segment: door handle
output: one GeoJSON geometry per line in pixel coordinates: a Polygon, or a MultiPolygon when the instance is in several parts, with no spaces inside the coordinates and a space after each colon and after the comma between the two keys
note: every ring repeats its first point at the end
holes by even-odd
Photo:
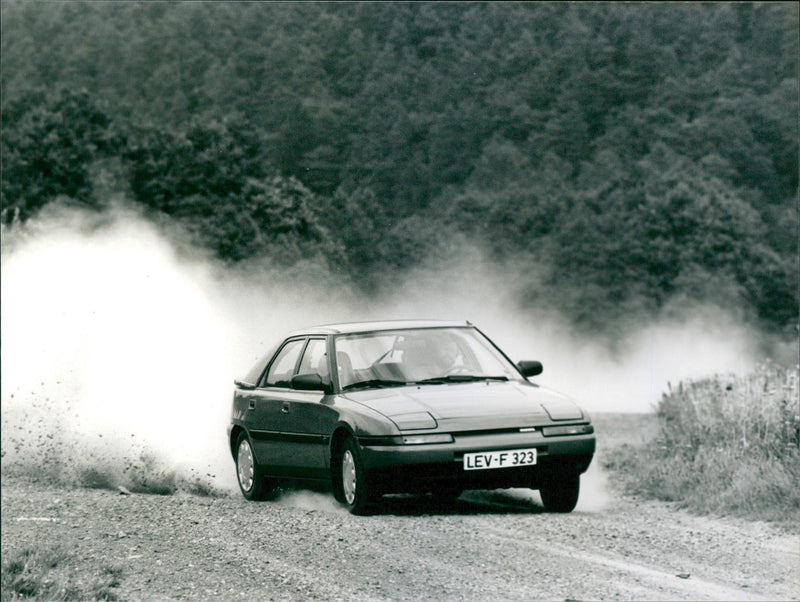
{"type": "Polygon", "coordinates": [[[287,413],[287,415],[290,411],[290,403],[288,402],[283,402],[281,409],[282,414],[283,413],[287,413]]]}
{"type": "Polygon", "coordinates": [[[250,401],[248,406],[248,410],[254,410],[256,407],[256,405],[255,401],[250,401]]]}

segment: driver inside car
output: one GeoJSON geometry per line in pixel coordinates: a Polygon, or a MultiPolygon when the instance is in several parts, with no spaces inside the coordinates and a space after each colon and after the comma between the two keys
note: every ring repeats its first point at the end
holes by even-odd
{"type": "Polygon", "coordinates": [[[459,347],[453,339],[437,337],[436,340],[431,340],[426,337],[407,337],[402,343],[402,363],[406,379],[410,381],[415,381],[446,376],[459,368],[458,358],[459,354],[459,347]]]}

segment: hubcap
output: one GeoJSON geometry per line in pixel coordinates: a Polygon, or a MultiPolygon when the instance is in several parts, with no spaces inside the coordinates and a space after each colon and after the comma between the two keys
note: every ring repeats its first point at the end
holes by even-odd
{"type": "Polygon", "coordinates": [[[252,487],[254,483],[254,464],[252,452],[248,440],[243,440],[240,444],[238,449],[237,460],[238,477],[240,485],[244,491],[249,491],[252,487]]]}
{"type": "Polygon", "coordinates": [[[344,493],[347,504],[351,504],[355,501],[356,483],[356,470],[354,458],[350,450],[345,450],[342,460],[342,477],[344,493]]]}

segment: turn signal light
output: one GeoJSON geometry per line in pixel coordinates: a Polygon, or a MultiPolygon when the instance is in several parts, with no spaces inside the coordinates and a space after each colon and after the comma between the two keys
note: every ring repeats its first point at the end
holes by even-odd
{"type": "Polygon", "coordinates": [[[438,434],[402,435],[403,444],[408,445],[430,444],[441,443],[452,443],[454,440],[452,435],[447,433],[441,434],[438,434]]]}
{"type": "Polygon", "coordinates": [[[575,435],[590,434],[594,432],[594,429],[592,425],[570,425],[566,426],[561,426],[545,427],[541,430],[544,437],[556,436],[575,435]]]}

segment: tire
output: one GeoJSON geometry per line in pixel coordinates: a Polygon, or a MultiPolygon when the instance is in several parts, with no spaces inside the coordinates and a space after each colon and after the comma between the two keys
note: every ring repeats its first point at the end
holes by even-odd
{"type": "Polygon", "coordinates": [[[578,500],[580,488],[580,474],[570,471],[550,478],[539,489],[541,498],[545,509],[549,512],[558,513],[570,513],[575,507],[578,500]]]}
{"type": "Polygon", "coordinates": [[[236,463],[237,481],[244,497],[252,501],[263,500],[275,488],[275,484],[264,477],[262,470],[256,461],[249,438],[246,433],[242,432],[237,439],[236,448],[236,463]]]}
{"type": "Polygon", "coordinates": [[[360,456],[357,445],[352,437],[348,436],[343,443],[340,455],[333,468],[334,472],[333,479],[335,498],[353,514],[360,515],[369,514],[373,507],[378,497],[370,486],[360,456]]]}

